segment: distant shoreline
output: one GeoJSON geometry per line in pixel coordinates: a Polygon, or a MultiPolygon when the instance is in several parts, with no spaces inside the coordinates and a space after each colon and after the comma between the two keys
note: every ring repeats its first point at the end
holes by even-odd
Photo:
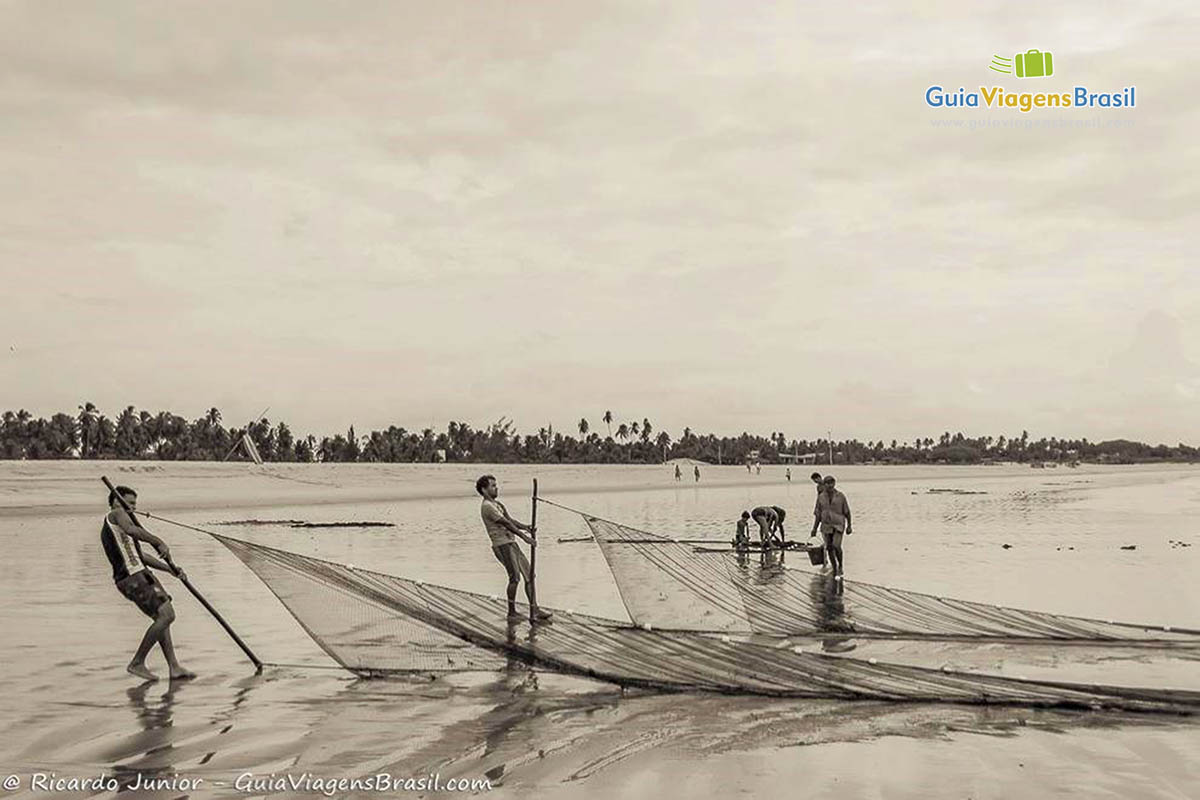
{"type": "MultiPolygon", "coordinates": [[[[72,516],[96,514],[105,507],[106,493],[99,476],[138,489],[143,509],[167,514],[190,511],[417,502],[455,498],[475,502],[474,479],[485,472],[498,477],[503,498],[512,503],[528,503],[533,478],[539,478],[541,496],[549,499],[597,492],[684,491],[736,488],[810,489],[807,472],[793,470],[792,480],[787,482],[785,468],[775,464],[760,472],[747,472],[744,465],[701,465],[699,482],[689,469],[677,482],[671,465],[417,464],[249,464],[210,462],[60,461],[0,461],[0,520],[37,516],[72,516]]],[[[1087,483],[1088,476],[1127,472],[1139,475],[1200,473],[1181,464],[1088,465],[1075,470],[1032,471],[1026,464],[982,466],[974,465],[847,465],[815,468],[835,474],[843,484],[905,480],[917,488],[953,486],[954,477],[1017,480],[1036,476],[1087,483]]]]}

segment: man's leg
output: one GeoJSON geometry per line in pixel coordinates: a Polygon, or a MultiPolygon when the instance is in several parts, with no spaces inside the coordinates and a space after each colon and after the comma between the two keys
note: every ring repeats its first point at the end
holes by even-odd
{"type": "Polygon", "coordinates": [[[493,552],[498,561],[504,566],[509,581],[506,588],[508,605],[508,616],[518,616],[515,604],[516,593],[519,581],[519,575],[512,562],[511,551],[514,546],[510,544],[493,546],[493,552]]]}
{"type": "MultiPolygon", "coordinates": [[[[169,623],[160,636],[159,641],[161,648],[169,668],[169,675],[172,680],[181,680],[196,677],[194,673],[184,667],[179,663],[173,645],[169,623]]],[[[168,601],[164,606],[171,606],[168,601]]],[[[172,619],[175,613],[172,611],[172,619]]]]}
{"type": "Polygon", "coordinates": [[[170,602],[165,602],[157,609],[154,619],[144,635],[139,646],[127,667],[127,671],[136,676],[149,680],[158,680],[157,676],[150,672],[147,667],[145,661],[154,644],[158,643],[175,617],[173,609],[170,602]]]}
{"type": "Polygon", "coordinates": [[[549,619],[553,613],[541,609],[536,602],[534,595],[534,588],[530,580],[531,567],[523,552],[517,546],[513,544],[514,557],[517,569],[524,580],[526,593],[529,604],[531,621],[549,619]]]}
{"type": "Polygon", "coordinates": [[[835,532],[832,537],[833,550],[835,554],[835,566],[834,573],[836,577],[841,577],[844,572],[844,556],[842,544],[843,544],[843,534],[839,532],[835,532]]]}

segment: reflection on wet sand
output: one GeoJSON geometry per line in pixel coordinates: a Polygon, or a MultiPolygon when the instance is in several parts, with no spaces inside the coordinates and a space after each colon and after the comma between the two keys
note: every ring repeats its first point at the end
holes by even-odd
{"type": "MultiPolygon", "coordinates": [[[[133,786],[157,775],[164,775],[175,771],[173,754],[176,737],[173,733],[173,711],[180,693],[188,682],[171,681],[166,691],[155,700],[150,698],[149,691],[155,684],[149,681],[126,690],[130,708],[134,713],[137,723],[146,735],[138,738],[138,752],[129,760],[119,761],[111,765],[112,774],[116,778],[122,791],[130,790],[133,786]]],[[[211,758],[212,751],[204,759],[211,758]]]]}
{"type": "Polygon", "coordinates": [[[855,629],[852,615],[847,612],[844,595],[844,582],[835,580],[832,574],[816,573],[811,576],[808,586],[809,597],[816,616],[814,620],[817,631],[837,633],[853,633],[855,629]]]}
{"type": "MultiPolygon", "coordinates": [[[[437,772],[442,778],[487,776],[498,787],[542,787],[591,779],[634,762],[706,758],[761,749],[838,742],[859,742],[892,737],[941,740],[957,731],[1008,737],[1027,729],[1059,731],[1077,727],[1164,726],[1189,724],[1134,715],[1097,715],[1027,709],[859,702],[774,700],[701,694],[669,695],[620,691],[549,674],[532,681],[522,665],[473,688],[451,690],[442,703],[442,717],[460,717],[452,724],[416,719],[395,707],[395,729],[420,733],[421,745],[400,757],[357,766],[361,770],[414,776],[437,772]]],[[[312,732],[318,741],[328,737],[323,728],[348,729],[351,717],[370,712],[359,693],[372,693],[378,688],[361,682],[348,687],[330,707],[332,716],[315,725],[312,732]]]]}
{"type": "MultiPolygon", "coordinates": [[[[503,670],[427,679],[362,680],[277,670],[257,679],[181,684],[157,695],[151,684],[127,690],[120,705],[105,708],[89,738],[55,751],[43,743],[38,764],[97,764],[128,786],[136,780],[175,773],[204,776],[211,780],[202,796],[236,797],[232,786],[215,787],[211,781],[228,781],[240,773],[302,773],[355,778],[385,771],[395,776],[488,777],[495,786],[539,788],[618,780],[632,768],[653,769],[671,761],[697,761],[798,745],[874,741],[889,751],[897,738],[941,740],[964,731],[1007,737],[1028,731],[1106,728],[1197,729],[1192,722],[1143,716],[1042,711],[1027,709],[831,701],[805,701],[699,694],[655,694],[532,670],[516,660],[503,670]]],[[[523,623],[510,632],[515,641],[532,635],[523,623]]]]}

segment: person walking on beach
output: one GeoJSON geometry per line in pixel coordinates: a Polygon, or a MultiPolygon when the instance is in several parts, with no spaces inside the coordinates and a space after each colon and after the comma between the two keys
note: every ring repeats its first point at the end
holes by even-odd
{"type": "Polygon", "coordinates": [[[790,468],[789,466],[786,470],[786,478],[787,482],[791,483],[792,477],[790,468]]]}
{"type": "Polygon", "coordinates": [[[698,465],[694,465],[694,478],[695,482],[699,482],[700,478],[700,471],[698,465]]]}
{"type": "Polygon", "coordinates": [[[521,523],[512,518],[498,498],[498,487],[494,476],[489,474],[479,477],[475,485],[477,493],[482,497],[481,516],[485,529],[491,541],[494,556],[504,567],[508,576],[507,590],[508,616],[510,620],[521,619],[515,603],[517,586],[524,578],[526,595],[529,600],[531,622],[551,619],[552,613],[537,607],[530,582],[530,564],[517,543],[516,537],[531,545],[536,531],[532,526],[521,523]]]}
{"type": "Polygon", "coordinates": [[[676,464],[674,470],[674,475],[676,482],[681,481],[682,477],[681,470],[679,464],[676,464]]]}
{"type": "Polygon", "coordinates": [[[119,504],[118,495],[131,510],[136,508],[137,494],[131,487],[117,485],[108,495],[109,510],[103,519],[101,530],[101,544],[112,569],[114,583],[119,592],[153,620],[126,669],[130,674],[148,681],[155,681],[159,678],[147,668],[146,659],[155,644],[159,644],[167,662],[170,680],[186,680],[196,676],[179,663],[174,649],[170,631],[175,615],[171,598],[162,585],[150,571],[150,567],[184,579],[186,573],[170,566],[170,551],[166,543],[146,530],[119,504]],[[157,558],[142,551],[141,542],[152,545],[163,558],[157,558]]]}
{"type": "Polygon", "coordinates": [[[825,548],[833,570],[835,580],[843,580],[844,572],[843,536],[852,534],[851,513],[846,496],[836,489],[835,477],[827,475],[822,479],[822,491],[818,493],[814,511],[814,522],[810,537],[815,535],[819,527],[822,533],[825,548]]]}

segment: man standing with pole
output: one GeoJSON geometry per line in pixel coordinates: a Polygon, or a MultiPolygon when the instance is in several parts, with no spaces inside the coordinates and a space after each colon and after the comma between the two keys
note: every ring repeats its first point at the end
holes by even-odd
{"type": "MultiPolygon", "coordinates": [[[[128,487],[115,487],[107,477],[101,475],[101,481],[109,491],[110,514],[106,516],[102,532],[102,542],[114,571],[114,579],[120,571],[129,572],[130,563],[127,559],[130,554],[135,554],[140,559],[144,558],[138,541],[150,543],[158,550],[163,560],[144,561],[158,569],[169,572],[177,577],[195,598],[215,619],[254,664],[257,674],[263,673],[263,663],[201,593],[191,583],[183,572],[172,561],[169,549],[162,540],[145,530],[139,522],[135,511],[136,493],[128,487]],[[124,512],[124,517],[117,513],[124,512]]],[[[172,678],[194,677],[191,672],[178,666],[178,662],[173,660],[173,646],[168,657],[172,678]]],[[[143,611],[156,620],[163,609],[171,609],[169,595],[165,604],[156,599],[152,590],[147,604],[157,604],[156,613],[152,614],[143,607],[143,611]]],[[[157,679],[143,667],[145,654],[142,654],[142,670],[129,669],[131,673],[150,680],[157,679]]],[[[118,581],[118,589],[142,609],[143,598],[128,594],[118,581]]],[[[163,648],[166,655],[170,641],[169,631],[164,630],[167,635],[163,648]]],[[[171,523],[203,533],[207,532],[181,523],[171,523]]],[[[130,668],[138,663],[136,654],[130,668]]],[[[146,647],[146,653],[152,647],[152,643],[146,647]]]]}
{"type": "Polygon", "coordinates": [[[146,681],[155,681],[159,678],[147,668],[146,659],[155,644],[159,644],[167,662],[170,680],[186,680],[196,676],[178,662],[169,629],[175,618],[172,599],[151,571],[150,567],[186,580],[185,574],[170,561],[170,551],[165,542],[142,527],[134,515],[137,499],[136,491],[126,486],[111,487],[108,500],[109,510],[103,520],[101,530],[101,544],[112,567],[114,581],[119,592],[152,620],[126,670],[131,674],[146,681]],[[151,544],[163,558],[157,558],[142,551],[141,542],[151,544]]]}
{"type": "MultiPolygon", "coordinates": [[[[481,476],[476,482],[476,491],[482,497],[481,516],[486,531],[491,541],[493,554],[504,567],[508,575],[507,594],[509,620],[521,619],[515,603],[517,587],[523,577],[530,608],[530,622],[534,623],[549,620],[553,613],[539,608],[537,604],[532,565],[520,549],[516,539],[521,539],[536,548],[536,530],[533,524],[525,525],[512,518],[498,498],[498,488],[495,477],[489,474],[481,476]]],[[[536,498],[533,509],[536,515],[536,498]]]]}

